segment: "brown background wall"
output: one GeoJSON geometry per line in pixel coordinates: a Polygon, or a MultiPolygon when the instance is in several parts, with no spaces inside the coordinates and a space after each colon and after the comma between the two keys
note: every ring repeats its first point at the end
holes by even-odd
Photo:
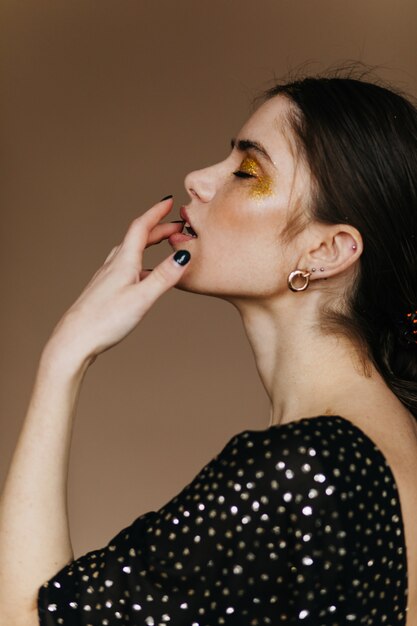
{"type": "MultiPolygon", "coordinates": [[[[4,477],[28,401],[39,354],[54,325],[122,236],[130,220],[164,195],[174,192],[177,206],[171,219],[178,219],[178,208],[186,199],[182,182],[186,172],[222,158],[227,153],[229,141],[248,114],[251,98],[273,78],[308,60],[312,72],[350,58],[380,66],[379,75],[417,96],[417,3],[413,0],[195,0],[3,1],[1,9],[1,215],[1,400],[0,477],[4,477]]],[[[156,305],[136,331],[114,349],[101,356],[88,373],[81,396],[74,434],[70,478],[70,515],[76,554],[102,545],[137,516],[160,506],[176,494],[223,446],[232,435],[247,428],[262,429],[268,426],[269,407],[236,311],[219,300],[171,290],[156,305]]],[[[145,252],[145,266],[150,267],[172,251],[166,243],[145,252]]]]}

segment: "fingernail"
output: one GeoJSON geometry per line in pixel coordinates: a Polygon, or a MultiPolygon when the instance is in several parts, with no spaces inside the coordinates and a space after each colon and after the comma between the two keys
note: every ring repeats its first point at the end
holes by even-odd
{"type": "Polygon", "coordinates": [[[191,254],[186,250],[178,250],[175,254],[173,258],[178,264],[182,266],[186,265],[189,261],[191,257],[191,254]]]}
{"type": "Polygon", "coordinates": [[[172,194],[170,195],[168,195],[161,199],[160,202],[164,201],[173,197],[172,194]]]}

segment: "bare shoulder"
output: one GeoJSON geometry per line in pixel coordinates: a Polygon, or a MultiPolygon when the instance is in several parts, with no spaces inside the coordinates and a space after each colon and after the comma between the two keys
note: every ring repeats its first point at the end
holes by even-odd
{"type": "Polygon", "coordinates": [[[417,473],[417,420],[405,407],[401,406],[389,410],[370,413],[364,416],[352,418],[352,422],[358,426],[365,434],[369,436],[384,455],[390,467],[399,486],[403,488],[404,498],[417,497],[417,484],[415,480],[417,473]]]}
{"type": "Polygon", "coordinates": [[[385,455],[390,466],[404,479],[416,475],[414,470],[417,466],[417,420],[413,417],[411,413],[404,408],[392,413],[383,413],[373,416],[360,426],[368,431],[369,436],[372,437],[377,445],[385,455]]]}

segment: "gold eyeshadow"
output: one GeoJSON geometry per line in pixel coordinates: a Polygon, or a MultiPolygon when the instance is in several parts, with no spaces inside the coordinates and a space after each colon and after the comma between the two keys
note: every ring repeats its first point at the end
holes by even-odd
{"type": "Polygon", "coordinates": [[[254,159],[247,157],[245,157],[242,162],[239,168],[239,170],[250,175],[254,176],[258,176],[259,174],[259,167],[257,163],[254,159]]]}
{"type": "Polygon", "coordinates": [[[272,179],[268,176],[261,173],[261,168],[255,159],[249,157],[245,157],[240,166],[239,171],[246,173],[254,177],[251,187],[250,194],[252,197],[261,198],[272,194],[272,179]]]}

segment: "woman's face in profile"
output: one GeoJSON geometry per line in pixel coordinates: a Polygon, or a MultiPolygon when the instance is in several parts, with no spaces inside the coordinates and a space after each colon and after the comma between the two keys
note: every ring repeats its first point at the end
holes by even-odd
{"type": "Polygon", "coordinates": [[[232,299],[242,297],[267,297],[286,288],[286,275],[296,267],[299,255],[296,240],[287,247],[281,243],[280,234],[294,208],[307,198],[309,190],[309,178],[306,168],[297,156],[293,137],[287,119],[290,104],[284,97],[275,97],[262,105],[244,125],[232,142],[232,151],[225,160],[187,175],[184,183],[191,200],[185,209],[190,222],[198,237],[191,240],[171,244],[174,249],[188,249],[193,257],[190,266],[178,285],[180,289],[232,299]]]}

